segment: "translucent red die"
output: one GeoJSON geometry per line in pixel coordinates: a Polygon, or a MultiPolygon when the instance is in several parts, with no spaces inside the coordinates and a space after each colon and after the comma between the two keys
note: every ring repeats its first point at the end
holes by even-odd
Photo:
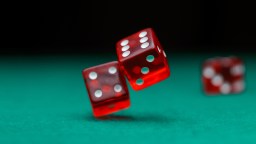
{"type": "Polygon", "coordinates": [[[99,117],[107,115],[127,108],[130,106],[130,102],[128,89],[126,83],[124,76],[120,73],[120,69],[119,65],[117,61],[113,61],[115,62],[111,62],[96,66],[86,69],[84,69],[82,73],[84,78],[85,83],[91,103],[93,111],[95,117],[99,117]]]}
{"type": "Polygon", "coordinates": [[[211,59],[206,60],[203,64],[202,73],[202,78],[204,89],[204,91],[208,94],[222,94],[239,93],[243,91],[245,86],[244,79],[245,68],[243,63],[242,60],[237,57],[220,57],[211,59]]]}
{"type": "Polygon", "coordinates": [[[116,43],[116,50],[119,62],[121,66],[122,71],[126,76],[134,90],[140,90],[150,86],[163,80],[170,76],[170,71],[167,60],[165,51],[163,49],[155,33],[152,28],[147,28],[129,36],[121,40],[116,43]]]}

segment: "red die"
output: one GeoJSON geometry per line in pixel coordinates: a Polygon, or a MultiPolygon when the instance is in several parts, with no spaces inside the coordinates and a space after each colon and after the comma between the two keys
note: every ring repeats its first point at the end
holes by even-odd
{"type": "Polygon", "coordinates": [[[129,94],[128,90],[124,76],[120,73],[118,62],[114,61],[116,62],[111,62],[93,67],[83,70],[83,75],[88,92],[90,100],[92,105],[93,111],[95,117],[98,117],[106,115],[128,108],[130,105],[129,94]]]}
{"type": "Polygon", "coordinates": [[[124,73],[127,77],[131,85],[134,90],[140,90],[152,85],[165,79],[170,76],[170,71],[165,53],[153,30],[151,28],[147,28],[134,34],[127,37],[117,42],[116,47],[119,62],[124,73]]]}
{"type": "Polygon", "coordinates": [[[224,58],[219,58],[211,59],[207,60],[203,65],[202,75],[203,75],[202,79],[203,81],[205,92],[209,94],[221,94],[238,93],[243,91],[244,89],[244,67],[243,63],[239,58],[235,57],[222,57],[224,58]]]}

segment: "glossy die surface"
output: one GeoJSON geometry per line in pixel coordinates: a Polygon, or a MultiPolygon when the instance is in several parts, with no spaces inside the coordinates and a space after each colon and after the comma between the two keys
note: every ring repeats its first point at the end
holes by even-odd
{"type": "Polygon", "coordinates": [[[121,74],[119,69],[118,62],[114,61],[116,62],[111,62],[93,67],[83,70],[83,75],[86,86],[91,103],[93,109],[94,117],[98,117],[106,115],[128,108],[130,105],[129,94],[124,76],[121,74]]]}
{"type": "Polygon", "coordinates": [[[210,59],[204,62],[202,72],[202,78],[205,92],[208,94],[222,94],[239,93],[243,91],[245,86],[244,81],[244,74],[245,70],[243,62],[238,58],[236,57],[221,57],[223,58],[218,58],[210,59]]]}
{"type": "Polygon", "coordinates": [[[140,90],[159,82],[169,77],[170,75],[170,71],[167,60],[166,55],[159,41],[154,32],[152,28],[147,28],[129,36],[123,39],[116,43],[116,49],[118,57],[118,60],[124,73],[129,81],[131,85],[134,90],[140,90]]]}

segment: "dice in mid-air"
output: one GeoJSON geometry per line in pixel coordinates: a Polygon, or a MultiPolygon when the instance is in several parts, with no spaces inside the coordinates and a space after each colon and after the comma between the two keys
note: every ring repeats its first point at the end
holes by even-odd
{"type": "Polygon", "coordinates": [[[107,115],[127,108],[130,106],[130,102],[128,89],[126,83],[126,81],[124,77],[120,72],[120,70],[119,65],[117,61],[113,61],[115,62],[111,62],[96,66],[86,69],[84,69],[82,73],[84,78],[85,84],[88,92],[92,107],[93,111],[95,117],[99,117],[107,115]]]}
{"type": "Polygon", "coordinates": [[[243,91],[245,86],[244,81],[244,74],[245,70],[243,62],[239,58],[235,57],[219,57],[215,58],[206,60],[203,64],[202,75],[202,79],[204,87],[204,91],[208,94],[222,94],[239,93],[243,91]]]}
{"type": "Polygon", "coordinates": [[[161,45],[152,28],[147,28],[129,36],[121,40],[116,43],[116,50],[119,62],[121,66],[122,71],[126,76],[134,90],[140,90],[159,82],[169,77],[170,73],[170,69],[169,68],[167,59],[166,54],[161,45]]]}

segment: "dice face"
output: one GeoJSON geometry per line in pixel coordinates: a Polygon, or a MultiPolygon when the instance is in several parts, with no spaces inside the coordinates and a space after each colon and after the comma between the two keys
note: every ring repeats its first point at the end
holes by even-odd
{"type": "Polygon", "coordinates": [[[170,75],[170,71],[167,60],[166,55],[159,41],[154,32],[152,28],[147,28],[125,38],[116,43],[116,51],[118,56],[118,60],[124,73],[127,77],[131,85],[134,90],[140,90],[159,82],[169,77],[170,75]]]}
{"type": "Polygon", "coordinates": [[[222,58],[209,59],[203,64],[202,77],[204,88],[206,93],[211,94],[222,94],[239,93],[243,91],[244,89],[244,72],[245,70],[243,62],[238,58],[236,57],[224,57],[222,58]]]}
{"type": "Polygon", "coordinates": [[[128,108],[130,105],[129,94],[128,90],[124,76],[120,73],[120,69],[119,65],[117,61],[113,61],[115,62],[111,62],[93,67],[83,70],[83,75],[86,86],[91,103],[93,109],[94,117],[98,117],[106,115],[128,108]]]}

